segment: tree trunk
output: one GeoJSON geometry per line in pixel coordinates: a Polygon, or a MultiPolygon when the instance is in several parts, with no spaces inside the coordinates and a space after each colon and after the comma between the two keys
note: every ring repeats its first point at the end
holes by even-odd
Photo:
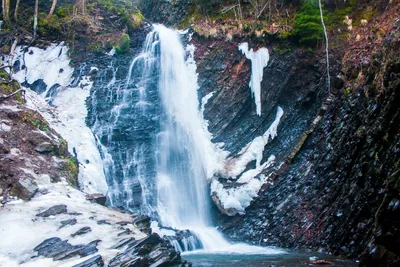
{"type": "Polygon", "coordinates": [[[3,14],[3,18],[5,22],[9,22],[10,20],[9,14],[10,8],[10,0],[2,0],[2,6],[3,14]]]}
{"type": "Polygon", "coordinates": [[[323,14],[321,0],[318,0],[320,12],[320,16],[322,27],[323,25],[325,39],[326,45],[325,49],[326,55],[327,76],[328,82],[327,80],[328,85],[328,89],[329,95],[331,91],[330,77],[330,73],[329,54],[329,42],[327,32],[323,18],[323,14]]]}
{"type": "Polygon", "coordinates": [[[17,0],[14,13],[14,20],[17,21],[18,19],[18,11],[20,3],[20,0],[17,0]]]}
{"type": "Polygon", "coordinates": [[[49,20],[53,14],[55,10],[57,2],[57,0],[53,0],[52,5],[47,17],[47,20],[49,20]]]}
{"type": "Polygon", "coordinates": [[[35,0],[34,16],[33,32],[33,38],[36,39],[37,26],[38,22],[38,0],[35,0]]]}

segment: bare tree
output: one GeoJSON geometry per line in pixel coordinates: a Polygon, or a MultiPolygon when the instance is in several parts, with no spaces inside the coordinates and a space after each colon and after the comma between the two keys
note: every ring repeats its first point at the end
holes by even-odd
{"type": "Polygon", "coordinates": [[[323,14],[321,0],[318,0],[319,6],[321,23],[323,27],[324,31],[325,40],[326,44],[325,50],[326,54],[327,75],[328,83],[328,92],[330,93],[331,88],[330,81],[330,75],[329,70],[330,72],[329,57],[329,42],[327,32],[324,21],[323,16],[323,14]]]}
{"type": "Polygon", "coordinates": [[[37,26],[38,22],[38,0],[35,0],[34,15],[33,33],[33,38],[36,39],[37,26]]]}
{"type": "Polygon", "coordinates": [[[10,9],[10,4],[11,0],[2,0],[2,4],[3,16],[4,21],[9,22],[10,20],[10,15],[9,17],[10,9]]]}
{"type": "Polygon", "coordinates": [[[86,0],[76,0],[73,11],[75,15],[80,14],[82,15],[86,14],[86,0]]]}
{"type": "Polygon", "coordinates": [[[14,13],[14,20],[17,21],[18,19],[18,13],[20,2],[20,0],[17,0],[16,3],[14,13]]]}
{"type": "Polygon", "coordinates": [[[53,0],[52,3],[51,9],[50,10],[47,16],[47,20],[49,20],[53,14],[55,10],[57,2],[57,0],[53,0]]]}

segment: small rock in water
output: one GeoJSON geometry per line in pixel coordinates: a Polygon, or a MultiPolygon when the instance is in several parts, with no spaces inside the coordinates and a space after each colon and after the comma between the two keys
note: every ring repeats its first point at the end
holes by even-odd
{"type": "Polygon", "coordinates": [[[67,206],[65,205],[56,205],[50,208],[45,211],[38,214],[35,216],[42,217],[47,217],[56,215],[61,214],[67,213],[67,206]]]}
{"type": "Polygon", "coordinates": [[[92,231],[93,230],[89,227],[84,227],[80,229],[79,230],[70,236],[74,237],[79,235],[83,235],[87,233],[92,231]]]}

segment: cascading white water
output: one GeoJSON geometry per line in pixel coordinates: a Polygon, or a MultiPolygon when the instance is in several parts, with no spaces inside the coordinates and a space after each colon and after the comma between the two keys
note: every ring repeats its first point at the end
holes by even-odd
{"type": "MultiPolygon", "coordinates": [[[[163,225],[181,229],[190,229],[202,243],[203,251],[211,252],[232,253],[280,253],[281,251],[262,248],[241,244],[230,244],[219,231],[212,227],[210,216],[210,197],[207,185],[207,177],[211,178],[217,168],[218,156],[214,145],[211,141],[211,136],[205,126],[198,99],[196,66],[193,57],[194,47],[190,46],[185,50],[180,39],[179,32],[169,29],[162,25],[154,25],[154,30],[150,35],[154,37],[153,44],[159,45],[160,74],[159,81],[159,92],[162,104],[161,129],[157,139],[157,210],[163,225]]],[[[183,242],[183,247],[174,244],[178,250],[183,251],[199,249],[192,237],[183,242]]]]}
{"type": "Polygon", "coordinates": [[[212,224],[210,212],[211,205],[210,188],[208,184],[215,173],[223,168],[223,162],[228,155],[211,142],[212,137],[207,128],[207,123],[203,118],[204,103],[211,95],[206,96],[201,106],[199,102],[196,66],[194,59],[194,46],[188,45],[185,49],[181,41],[182,33],[169,29],[162,25],[153,25],[153,30],[147,35],[142,52],[131,61],[126,79],[122,81],[115,78],[115,72],[109,84],[103,83],[98,91],[99,97],[93,96],[93,102],[112,91],[105,101],[110,105],[109,109],[103,108],[104,102],[98,105],[100,111],[94,111],[97,116],[93,129],[99,137],[109,185],[109,195],[112,206],[123,206],[135,212],[139,211],[157,217],[163,226],[185,231],[173,237],[168,233],[167,237],[179,252],[199,250],[209,253],[281,253],[281,251],[255,247],[243,244],[230,244],[212,224]],[[112,109],[109,113],[103,111],[112,109]]]}

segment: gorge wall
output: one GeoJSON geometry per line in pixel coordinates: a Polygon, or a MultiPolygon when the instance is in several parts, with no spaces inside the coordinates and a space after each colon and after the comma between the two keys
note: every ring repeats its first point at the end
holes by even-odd
{"type": "MultiPolygon", "coordinates": [[[[215,143],[223,143],[223,148],[233,158],[250,142],[265,132],[274,120],[279,106],[284,112],[278,127],[277,137],[268,143],[263,152],[263,163],[271,156],[275,156],[274,165],[260,173],[269,178],[243,215],[227,216],[223,206],[217,200],[214,209],[215,221],[222,231],[233,240],[244,241],[259,245],[272,245],[291,248],[307,248],[360,259],[363,266],[395,266],[400,260],[399,206],[400,200],[399,188],[400,140],[399,130],[400,44],[399,4],[395,1],[377,1],[375,17],[365,25],[355,25],[345,38],[332,30],[333,47],[330,51],[331,93],[327,89],[325,55],[321,44],[312,50],[289,43],[282,47],[282,39],[274,34],[259,34],[255,31],[233,35],[218,26],[218,19],[210,29],[206,24],[192,22],[191,41],[195,46],[195,58],[197,66],[200,103],[204,96],[210,96],[203,113],[215,143]],[[268,66],[264,68],[261,86],[262,111],[258,117],[249,86],[251,62],[239,52],[238,45],[247,41],[252,49],[268,47],[270,55],[268,66]],[[199,28],[204,27],[213,34],[205,35],[199,28]]],[[[123,184],[123,179],[135,171],[131,150],[137,140],[154,142],[148,132],[159,132],[158,128],[152,128],[154,118],[142,118],[128,101],[120,108],[117,122],[113,107],[122,97],[131,60],[140,53],[146,35],[150,30],[150,24],[142,23],[140,27],[128,30],[131,36],[129,54],[108,55],[101,51],[79,50],[87,40],[77,41],[72,58],[76,66],[73,77],[88,76],[94,83],[87,101],[88,112],[87,123],[97,136],[99,147],[107,146],[107,151],[101,151],[103,159],[107,160],[107,152],[117,160],[109,163],[107,178],[115,177],[115,181],[107,180],[115,201],[112,206],[141,212],[143,190],[138,179],[123,184]],[[133,168],[124,168],[131,163],[133,168]]],[[[192,1],[153,1],[138,2],[148,21],[182,26],[192,10],[192,1]]],[[[214,176],[227,189],[242,186],[234,178],[214,176]]],[[[150,170],[153,164],[152,151],[144,147],[142,156],[150,170]]],[[[158,109],[158,93],[150,89],[148,96],[154,110],[158,109]]],[[[2,143],[2,155],[10,154],[9,149],[2,143]]],[[[252,169],[256,164],[254,160],[247,163],[246,170],[252,169]]],[[[359,7],[369,7],[373,1],[363,1],[359,7]]],[[[6,189],[9,178],[3,178],[2,187],[6,189]]],[[[137,89],[141,86],[133,83],[129,89],[137,89]]],[[[156,174],[145,171],[150,180],[156,174]]],[[[8,125],[7,111],[2,119],[8,125]]],[[[33,144],[29,144],[28,152],[33,149],[33,144]]],[[[129,95],[134,100],[138,95],[129,95]]]]}
{"type": "MultiPolygon", "coordinates": [[[[308,248],[356,258],[361,257],[361,266],[393,266],[399,263],[399,237],[398,218],[399,142],[399,23],[394,14],[399,8],[398,3],[378,3],[382,7],[367,27],[358,27],[352,32],[344,45],[330,51],[332,95],[328,94],[325,81],[325,62],[323,53],[296,49],[281,54],[269,37],[235,37],[228,42],[223,34],[205,37],[194,33],[193,42],[197,48],[195,53],[199,76],[199,98],[214,92],[205,107],[205,117],[216,142],[224,142],[224,149],[231,151],[231,157],[254,138],[262,134],[273,121],[276,109],[279,105],[285,112],[278,129],[278,137],[268,144],[264,152],[264,160],[273,153],[282,164],[264,172],[272,177],[273,182],[263,187],[257,198],[246,210],[245,215],[229,216],[215,214],[225,233],[234,240],[244,240],[257,244],[296,248],[308,248]],[[241,55],[237,47],[243,41],[249,42],[251,47],[270,47],[271,58],[268,67],[264,69],[264,78],[261,85],[262,116],[258,118],[248,85],[251,73],[250,62],[241,55]],[[373,29],[381,27],[383,35],[376,36],[373,29]]],[[[160,1],[152,1],[176,11],[185,8],[188,4],[180,1],[174,4],[160,1]]],[[[223,182],[225,188],[238,186],[233,179],[223,182]]],[[[169,24],[171,17],[155,19],[169,24]]],[[[179,19],[172,10],[172,18],[179,19]]],[[[254,161],[247,166],[253,168],[254,161]]]]}

